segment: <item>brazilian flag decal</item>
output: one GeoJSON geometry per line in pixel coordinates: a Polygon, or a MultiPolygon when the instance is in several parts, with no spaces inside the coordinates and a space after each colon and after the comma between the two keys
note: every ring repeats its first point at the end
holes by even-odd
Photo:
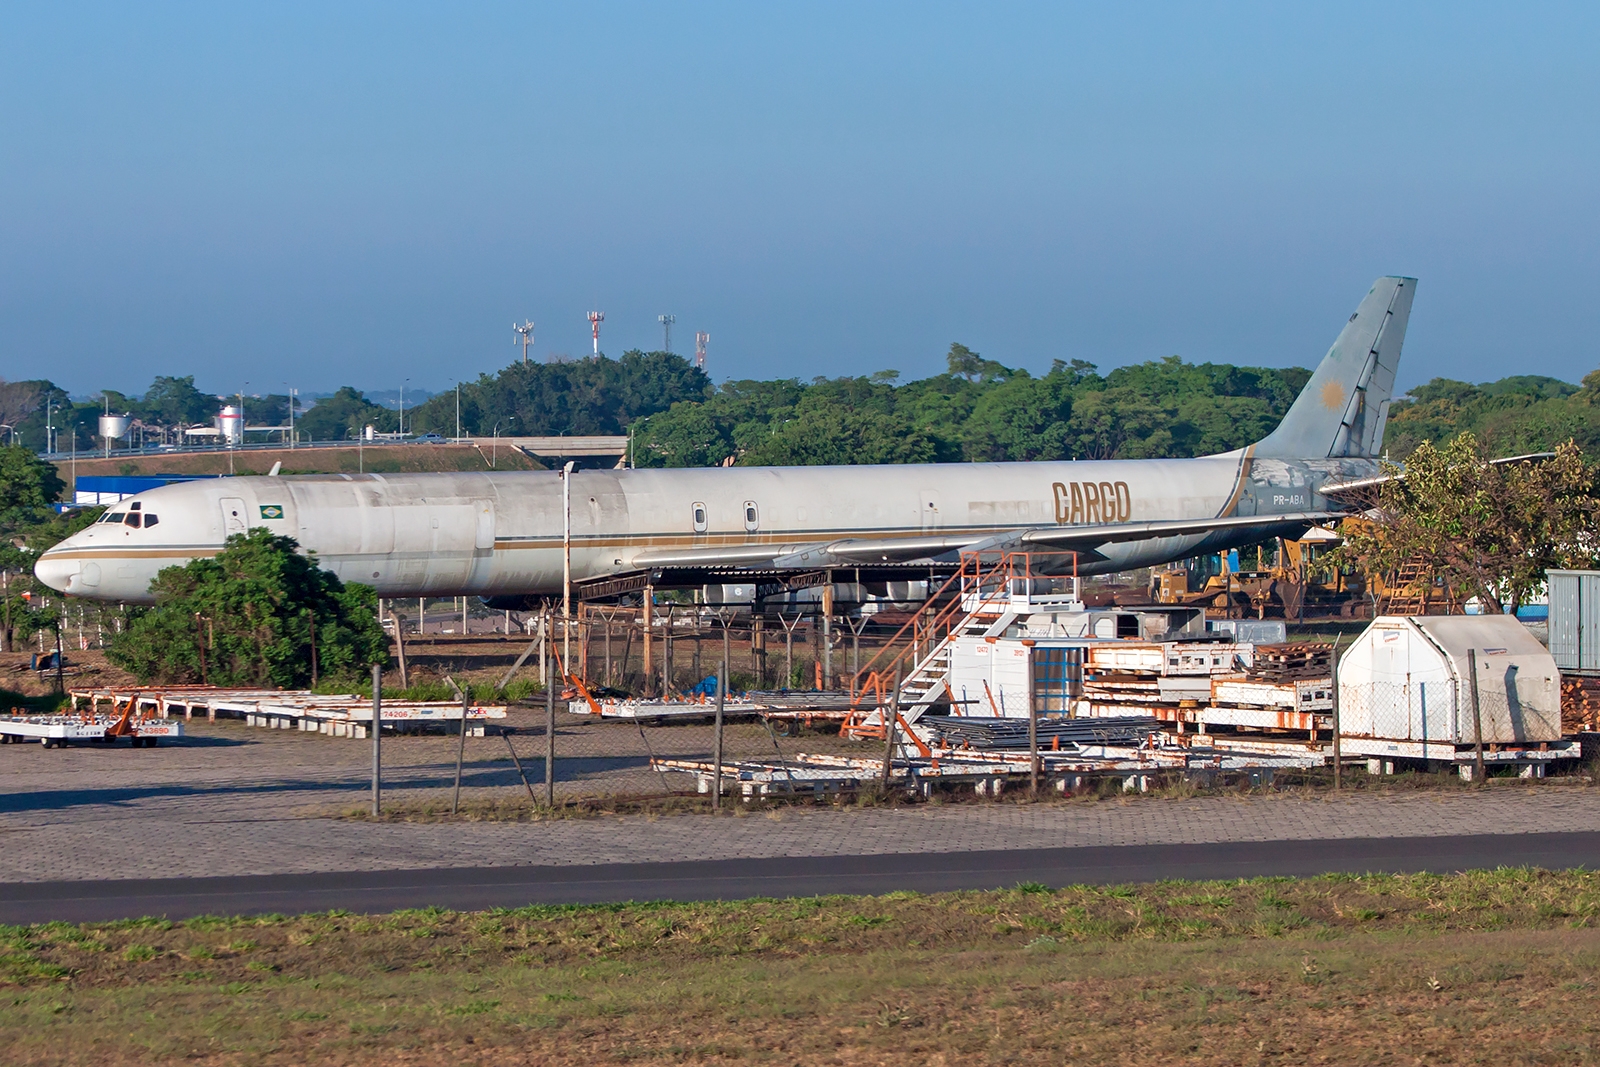
{"type": "Polygon", "coordinates": [[[262,519],[282,519],[284,516],[284,510],[282,505],[260,505],[260,514],[262,519]]]}

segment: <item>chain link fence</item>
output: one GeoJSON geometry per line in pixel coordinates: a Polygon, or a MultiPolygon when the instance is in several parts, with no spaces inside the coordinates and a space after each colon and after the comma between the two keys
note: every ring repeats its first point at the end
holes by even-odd
{"type": "Polygon", "coordinates": [[[1560,738],[1559,705],[1551,701],[1525,698],[1516,685],[1480,685],[1475,693],[1470,682],[1448,679],[1418,680],[1402,683],[1375,681],[1356,686],[1342,685],[1340,697],[1340,727],[1345,736],[1463,746],[1473,746],[1481,734],[1484,745],[1514,744],[1560,738]]]}

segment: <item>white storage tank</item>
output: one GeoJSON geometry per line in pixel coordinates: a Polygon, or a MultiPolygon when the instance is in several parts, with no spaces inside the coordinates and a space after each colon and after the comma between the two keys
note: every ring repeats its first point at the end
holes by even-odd
{"type": "Polygon", "coordinates": [[[218,426],[222,437],[228,442],[236,444],[242,443],[244,423],[242,414],[238,408],[232,405],[224,406],[219,417],[218,426]]]}
{"type": "Polygon", "coordinates": [[[1560,740],[1560,680],[1554,659],[1538,640],[1513,616],[1378,617],[1340,659],[1338,671],[1341,731],[1347,750],[1420,759],[1455,759],[1457,747],[1475,743],[1472,671],[1476,667],[1478,712],[1485,745],[1533,745],[1560,740]]]}

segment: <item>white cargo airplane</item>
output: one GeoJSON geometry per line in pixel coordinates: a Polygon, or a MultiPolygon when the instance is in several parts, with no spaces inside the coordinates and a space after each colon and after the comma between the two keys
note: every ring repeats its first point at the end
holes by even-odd
{"type": "Polygon", "coordinates": [[[1344,512],[1329,486],[1374,476],[1416,280],[1385,276],[1374,284],[1278,427],[1256,446],[1194,459],[763,468],[271,476],[194,481],[157,488],[114,505],[99,522],[44,553],[34,569],[43,582],[70,595],[135,603],[151,601],[150,583],[160,569],[218,553],[228,537],[258,526],[291,537],[344,581],[368,584],[387,597],[478,595],[505,607],[564,592],[566,554],[570,551],[570,580],[579,592],[745,580],[780,582],[799,573],[845,568],[866,581],[923,577],[973,548],[1040,552],[1035,569],[1089,575],[1149,566],[1293,533],[1344,512]]]}

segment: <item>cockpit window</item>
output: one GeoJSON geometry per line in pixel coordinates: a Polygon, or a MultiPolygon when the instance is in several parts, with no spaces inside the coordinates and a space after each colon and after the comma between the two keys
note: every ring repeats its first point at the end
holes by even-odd
{"type": "Polygon", "coordinates": [[[154,513],[146,513],[144,519],[144,527],[147,528],[155,526],[158,522],[158,516],[154,513]]]}
{"type": "Polygon", "coordinates": [[[136,501],[129,504],[129,506],[131,511],[137,511],[141,510],[141,502],[136,501]]]}
{"type": "Polygon", "coordinates": [[[126,525],[135,528],[139,528],[141,524],[141,514],[137,511],[128,513],[125,517],[124,521],[126,525]]]}
{"type": "Polygon", "coordinates": [[[120,523],[124,522],[127,515],[127,512],[113,512],[105,515],[99,521],[105,523],[120,523]]]}

